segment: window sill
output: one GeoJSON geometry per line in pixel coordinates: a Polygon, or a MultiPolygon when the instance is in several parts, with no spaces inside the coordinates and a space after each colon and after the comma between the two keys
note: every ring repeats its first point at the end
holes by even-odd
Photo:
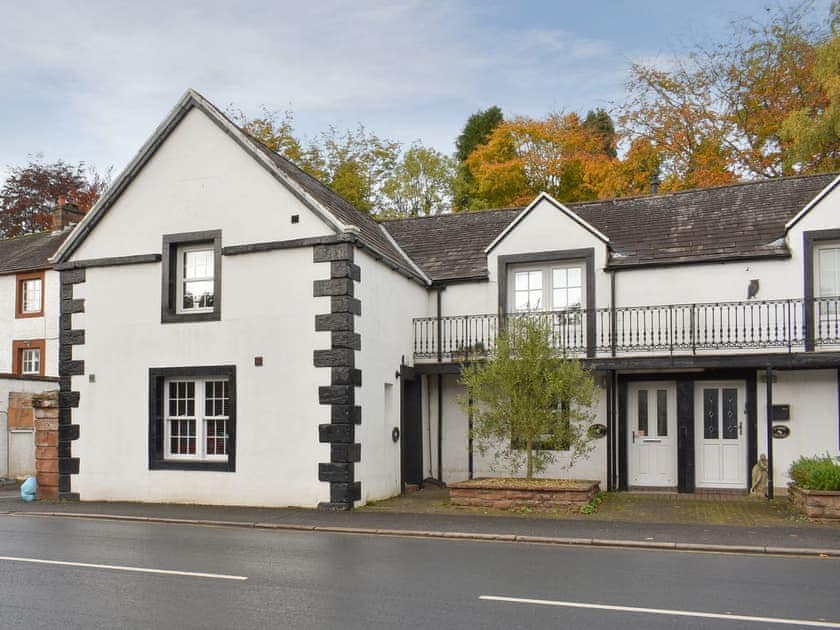
{"type": "Polygon", "coordinates": [[[216,321],[220,321],[221,317],[221,313],[217,311],[207,311],[195,313],[176,313],[168,311],[162,311],[161,323],[201,322],[216,321]]]}
{"type": "Polygon", "coordinates": [[[149,470],[186,470],[205,471],[228,472],[235,472],[235,468],[231,462],[213,461],[203,461],[197,460],[193,461],[185,460],[175,460],[166,459],[162,460],[151,460],[149,463],[149,470]]]}

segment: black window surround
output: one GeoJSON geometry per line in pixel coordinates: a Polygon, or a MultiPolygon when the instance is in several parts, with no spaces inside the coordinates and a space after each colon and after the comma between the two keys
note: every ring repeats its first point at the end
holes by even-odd
{"type": "Polygon", "coordinates": [[[836,241],[840,243],[840,229],[826,229],[826,230],[803,231],[804,285],[804,323],[806,332],[805,339],[805,351],[814,351],[814,284],[815,262],[814,252],[817,246],[826,242],[836,241]]]}
{"type": "MultiPolygon", "coordinates": [[[[509,266],[532,263],[548,264],[553,263],[583,262],[585,277],[585,309],[590,313],[594,313],[595,305],[595,268],[594,264],[595,252],[594,248],[581,248],[583,249],[549,251],[523,254],[502,255],[498,256],[498,301],[500,314],[504,316],[507,311],[508,287],[508,278],[509,266]]],[[[596,337],[596,319],[593,315],[586,318],[586,334],[587,356],[594,356],[596,337]]]]}
{"type": "Polygon", "coordinates": [[[221,264],[222,256],[221,248],[222,234],[221,229],[195,232],[163,235],[162,262],[161,323],[216,321],[221,320],[221,264]],[[177,276],[177,252],[179,247],[187,245],[195,245],[203,243],[213,246],[214,253],[214,302],[212,311],[205,311],[193,313],[185,312],[178,312],[177,303],[177,289],[179,280],[177,276]]]}
{"type": "Polygon", "coordinates": [[[149,421],[148,464],[150,470],[196,470],[226,472],[236,472],[236,366],[199,366],[170,368],[149,368],[149,421]],[[228,382],[229,404],[229,415],[227,428],[228,442],[228,461],[196,461],[165,459],[164,430],[164,384],[167,379],[178,378],[209,378],[211,377],[225,378],[228,382]]]}

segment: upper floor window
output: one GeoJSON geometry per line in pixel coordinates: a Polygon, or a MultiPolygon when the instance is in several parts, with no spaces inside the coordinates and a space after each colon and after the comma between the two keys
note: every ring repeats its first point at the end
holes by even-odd
{"type": "Polygon", "coordinates": [[[221,231],[212,231],[167,235],[163,236],[162,270],[162,322],[211,321],[220,319],[221,313],[221,231]]]}
{"type": "Polygon", "coordinates": [[[513,278],[513,312],[523,312],[538,310],[556,310],[579,309],[583,307],[584,283],[583,265],[578,263],[571,264],[548,264],[537,267],[514,267],[511,271],[513,278]]]}
{"type": "Polygon", "coordinates": [[[43,290],[44,276],[43,271],[23,274],[17,275],[16,317],[20,318],[25,317],[34,317],[43,315],[43,300],[44,294],[43,290]]]}
{"type": "Polygon", "coordinates": [[[44,358],[45,342],[42,338],[33,340],[15,340],[12,344],[12,372],[19,375],[38,376],[44,376],[44,358]]]}
{"type": "Polygon", "coordinates": [[[201,312],[212,311],[215,298],[214,267],[214,252],[212,246],[198,245],[178,247],[178,302],[176,311],[180,313],[187,312],[201,312]]]}
{"type": "Polygon", "coordinates": [[[815,257],[816,267],[815,297],[833,297],[840,296],[840,243],[830,243],[832,244],[820,245],[816,247],[815,257]]]}

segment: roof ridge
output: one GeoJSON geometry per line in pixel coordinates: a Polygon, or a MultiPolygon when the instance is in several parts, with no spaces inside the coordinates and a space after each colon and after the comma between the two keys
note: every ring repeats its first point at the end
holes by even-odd
{"type": "Polygon", "coordinates": [[[36,236],[52,235],[56,235],[61,234],[64,230],[59,231],[49,230],[44,230],[42,231],[16,235],[16,236],[1,238],[0,241],[4,242],[36,236]]]}
{"type": "Polygon", "coordinates": [[[478,210],[473,210],[457,212],[450,212],[424,216],[400,217],[392,217],[374,218],[381,224],[392,223],[400,221],[409,221],[451,218],[470,215],[483,215],[489,213],[498,213],[518,211],[524,210],[525,206],[518,207],[496,208],[478,210]]]}
{"type": "Polygon", "coordinates": [[[630,195],[623,197],[612,197],[601,199],[576,201],[572,202],[560,202],[567,206],[584,206],[590,204],[600,204],[610,202],[645,199],[665,198],[701,192],[750,186],[756,186],[764,184],[776,184],[780,182],[801,179],[809,179],[819,177],[828,177],[835,178],[840,175],[840,171],[827,171],[827,172],[782,176],[736,182],[728,184],[724,184],[651,194],[630,195]]]}

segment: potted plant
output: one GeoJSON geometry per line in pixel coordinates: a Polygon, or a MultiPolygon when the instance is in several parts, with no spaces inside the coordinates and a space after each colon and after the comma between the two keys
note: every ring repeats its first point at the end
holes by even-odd
{"type": "Polygon", "coordinates": [[[835,519],[840,518],[840,464],[827,454],[825,456],[801,457],[792,464],[789,470],[789,476],[792,480],[789,486],[789,496],[791,501],[806,515],[813,518],[826,518],[835,519]]]}

